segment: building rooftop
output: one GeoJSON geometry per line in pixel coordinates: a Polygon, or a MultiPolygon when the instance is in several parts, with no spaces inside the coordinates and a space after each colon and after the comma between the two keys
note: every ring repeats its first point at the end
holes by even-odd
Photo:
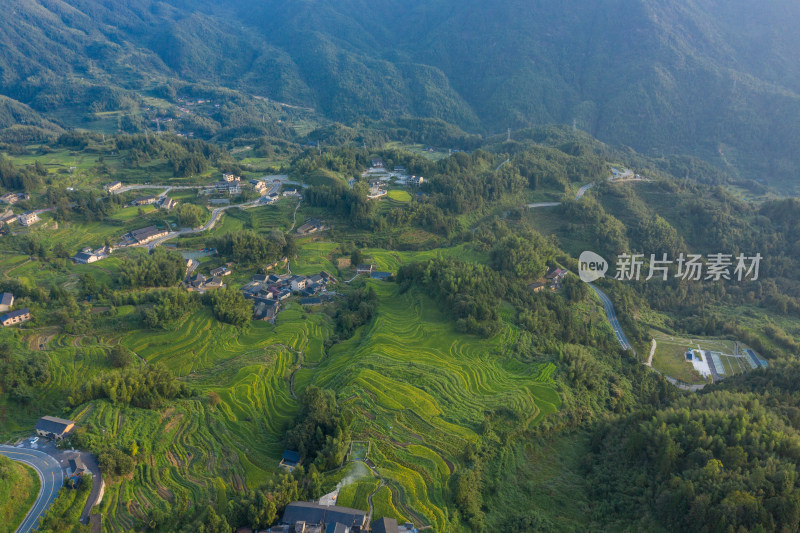
{"type": "Polygon", "coordinates": [[[281,521],[285,524],[294,524],[298,522],[306,522],[307,524],[340,523],[349,527],[358,526],[363,526],[366,519],[366,513],[360,510],[337,506],[323,506],[315,503],[307,502],[292,502],[286,508],[281,521]]]}
{"type": "Polygon", "coordinates": [[[149,226],[141,229],[131,231],[131,235],[135,240],[140,241],[149,238],[153,236],[165,232],[162,230],[160,230],[154,226],[149,226]]]}
{"type": "Polygon", "coordinates": [[[399,533],[398,524],[396,519],[384,517],[378,520],[372,522],[371,527],[373,533],[399,533]]]}
{"type": "Polygon", "coordinates": [[[41,417],[34,428],[37,430],[44,431],[49,433],[60,434],[64,432],[70,425],[74,425],[76,423],[71,420],[48,416],[41,417]]]}
{"type": "Polygon", "coordinates": [[[14,298],[13,294],[8,292],[4,292],[0,297],[0,305],[9,305],[7,306],[13,305],[14,298]]]}
{"type": "Polygon", "coordinates": [[[3,322],[9,319],[29,314],[30,312],[28,308],[24,308],[7,313],[0,316],[0,322],[3,322]]]}

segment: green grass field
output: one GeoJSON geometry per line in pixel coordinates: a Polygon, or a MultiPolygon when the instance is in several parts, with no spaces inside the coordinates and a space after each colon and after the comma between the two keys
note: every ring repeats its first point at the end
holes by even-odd
{"type": "MultiPolygon", "coordinates": [[[[682,337],[668,334],[652,329],[651,334],[656,339],[657,345],[653,360],[653,367],[669,376],[687,383],[699,384],[707,381],[693,367],[691,363],[686,360],[685,352],[689,349],[698,349],[719,352],[726,376],[732,375],[748,371],[751,369],[746,359],[739,357],[732,357],[735,350],[735,341],[727,339],[721,339],[697,337],[682,337]]],[[[739,342],[739,354],[743,353],[747,346],[739,342]]]]}
{"type": "Polygon", "coordinates": [[[0,533],[11,533],[21,523],[35,500],[40,488],[40,481],[36,471],[20,462],[13,461],[0,455],[0,533]]]}

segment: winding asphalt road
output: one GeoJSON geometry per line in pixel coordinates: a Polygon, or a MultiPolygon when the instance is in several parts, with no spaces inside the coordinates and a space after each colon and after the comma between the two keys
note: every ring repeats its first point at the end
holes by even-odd
{"type": "Polygon", "coordinates": [[[63,470],[57,461],[49,455],[39,451],[25,448],[16,448],[0,444],[0,454],[30,466],[36,470],[41,480],[41,486],[39,494],[33,506],[18,529],[16,533],[26,533],[32,530],[51,503],[56,499],[59,490],[63,484],[63,470]]]}
{"type": "Polygon", "coordinates": [[[588,283],[593,289],[601,300],[605,309],[606,314],[618,340],[624,350],[632,349],[632,347],[624,333],[624,332],[618,320],[612,303],[606,294],[592,283],[588,283]]]}

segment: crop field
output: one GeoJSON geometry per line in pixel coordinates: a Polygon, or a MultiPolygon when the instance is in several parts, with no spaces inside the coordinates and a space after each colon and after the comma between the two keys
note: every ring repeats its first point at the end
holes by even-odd
{"type": "Polygon", "coordinates": [[[482,263],[488,262],[488,254],[481,253],[466,245],[457,245],[459,246],[423,251],[389,251],[381,249],[374,249],[370,248],[363,251],[364,255],[371,258],[371,261],[379,271],[388,271],[396,273],[401,265],[424,261],[435,258],[454,258],[466,261],[472,261],[482,263]]]}
{"type": "Polygon", "coordinates": [[[409,202],[411,200],[411,196],[408,191],[400,189],[394,189],[388,191],[387,196],[392,201],[400,204],[409,202]]]}

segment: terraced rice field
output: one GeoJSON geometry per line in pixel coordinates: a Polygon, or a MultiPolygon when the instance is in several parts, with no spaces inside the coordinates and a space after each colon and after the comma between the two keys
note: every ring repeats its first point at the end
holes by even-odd
{"type": "MultiPolygon", "coordinates": [[[[521,425],[532,425],[561,404],[551,379],[553,364],[528,366],[506,356],[518,333],[509,326],[490,340],[460,334],[432,301],[419,292],[398,293],[396,284],[370,280],[380,298],[378,316],[349,339],[325,350],[323,341],[333,335],[332,320],[324,313],[305,313],[299,305],[288,304],[275,323],[253,322],[241,329],[218,323],[205,307],[191,314],[170,330],[135,330],[76,337],[43,330],[26,331],[27,346],[40,351],[50,360],[51,376],[39,404],[78,421],[80,426],[102,428],[106,442],[129,451],[135,442],[139,449],[134,476],[108,485],[101,510],[111,531],[125,531],[139,527],[151,508],[166,509],[169,501],[180,510],[224,500],[228,490],[257,486],[275,473],[283,446],[282,437],[298,410],[295,395],[311,384],[334,389],[347,409],[354,413],[353,440],[369,442],[368,458],[385,485],[378,490],[380,480],[371,474],[344,489],[339,503],[367,509],[367,495],[374,493],[374,518],[389,516],[442,530],[447,523],[449,482],[466,445],[476,441],[486,411],[502,407],[514,410],[521,425]],[[163,364],[198,393],[194,398],[174,401],[161,411],[119,407],[101,399],[69,412],[61,411],[65,397],[89,378],[109,369],[105,351],[119,342],[150,364],[163,364]],[[205,399],[212,390],[222,399],[215,407],[205,399]],[[294,396],[290,387],[290,376],[294,373],[294,396]]],[[[393,253],[374,250],[369,252],[380,268],[395,270],[401,264],[434,255],[429,253],[393,253]]],[[[307,255],[301,254],[296,267],[318,271],[334,246],[314,241],[307,255]]],[[[20,255],[0,258],[23,275],[37,266],[20,255]]],[[[14,427],[33,423],[37,415],[33,410],[16,421],[14,427]]],[[[325,487],[341,480],[341,470],[326,476],[325,487]]],[[[437,253],[463,255],[466,251],[458,246],[437,253]]],[[[125,305],[117,310],[117,319],[136,310],[125,305]]]]}
{"type": "MultiPolygon", "coordinates": [[[[456,461],[466,446],[479,438],[477,432],[486,410],[506,406],[519,413],[522,424],[533,424],[539,417],[555,411],[561,402],[551,383],[552,364],[533,367],[507,362],[504,354],[516,335],[510,330],[487,340],[456,333],[451,322],[441,315],[430,300],[418,293],[399,294],[394,284],[372,282],[380,298],[379,316],[372,324],[349,340],[334,346],[320,367],[314,381],[319,386],[335,388],[353,410],[363,414],[356,422],[357,438],[369,438],[372,444],[369,455],[379,473],[399,497],[400,502],[439,531],[445,524],[445,495],[450,476],[457,467],[456,461]]],[[[406,515],[405,510],[396,510],[396,515],[406,515]]],[[[390,508],[387,494],[385,504],[390,508]]]]}

